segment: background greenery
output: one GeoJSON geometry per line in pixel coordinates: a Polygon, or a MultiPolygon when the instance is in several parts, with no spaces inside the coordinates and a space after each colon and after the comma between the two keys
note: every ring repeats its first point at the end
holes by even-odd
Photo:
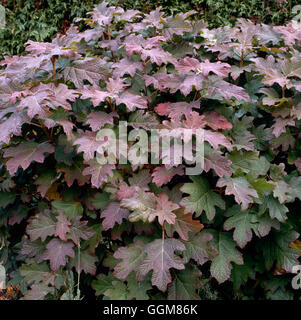
{"type": "MultiPolygon", "coordinates": [[[[0,31],[0,59],[5,55],[23,54],[24,48],[23,44],[29,39],[36,41],[49,41],[58,32],[64,32],[65,30],[76,17],[82,17],[102,0],[0,0],[6,9],[6,28],[0,31]]],[[[292,17],[291,8],[298,3],[298,0],[198,0],[107,0],[112,5],[117,5],[127,9],[137,9],[143,11],[149,11],[161,6],[166,13],[170,14],[174,14],[187,11],[193,9],[198,12],[198,18],[208,22],[209,26],[216,27],[223,25],[230,25],[234,23],[236,18],[243,17],[251,19],[260,22],[278,24],[283,24],[292,17]]]]}

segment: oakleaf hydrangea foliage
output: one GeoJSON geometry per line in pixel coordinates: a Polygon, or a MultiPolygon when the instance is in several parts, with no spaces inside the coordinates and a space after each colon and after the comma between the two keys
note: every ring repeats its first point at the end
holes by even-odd
{"type": "MultiPolygon", "coordinates": [[[[159,8],[149,14],[113,7],[103,2],[80,21],[84,28],[73,26],[63,35],[59,35],[50,43],[27,41],[25,56],[6,56],[0,64],[0,148],[1,164],[0,190],[1,262],[6,268],[10,284],[21,285],[22,299],[76,299],[91,294],[106,299],[206,299],[205,286],[222,299],[226,288],[232,298],[293,299],[298,293],[291,288],[292,267],[299,264],[300,242],[301,156],[300,136],[301,112],[301,31],[291,24],[274,27],[239,18],[235,27],[208,29],[204,22],[189,20],[194,11],[168,17],[159,8]],[[204,170],[196,175],[186,175],[185,164],[133,164],[120,162],[122,154],[118,154],[115,164],[101,164],[96,157],[96,152],[104,142],[97,139],[97,132],[102,128],[115,129],[121,121],[126,121],[131,129],[182,128],[204,131],[204,170]]],[[[133,138],[128,147],[137,142],[133,138]]]]}

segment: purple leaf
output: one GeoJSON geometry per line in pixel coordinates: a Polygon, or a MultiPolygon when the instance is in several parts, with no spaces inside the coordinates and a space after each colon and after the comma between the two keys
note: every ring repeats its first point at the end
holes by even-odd
{"type": "Polygon", "coordinates": [[[136,274],[137,280],[142,280],[143,277],[141,276],[139,268],[144,256],[142,252],[143,247],[144,243],[138,240],[134,243],[128,246],[124,247],[119,247],[117,251],[114,254],[114,258],[123,260],[114,266],[114,271],[113,275],[117,278],[122,280],[126,279],[133,270],[136,274]]]}
{"type": "Polygon", "coordinates": [[[230,71],[231,67],[229,64],[220,62],[220,61],[212,63],[207,59],[204,62],[200,63],[199,67],[198,65],[199,72],[200,72],[206,77],[208,76],[210,72],[212,72],[221,77],[227,77],[230,71]]]}
{"type": "Polygon", "coordinates": [[[118,62],[113,64],[112,67],[114,69],[113,74],[116,77],[122,77],[127,73],[132,77],[134,77],[136,70],[143,71],[143,66],[141,62],[135,62],[129,59],[130,58],[125,58],[123,59],[122,59],[118,62]]]}
{"type": "Polygon", "coordinates": [[[106,78],[109,73],[109,65],[106,60],[98,58],[91,57],[87,57],[82,60],[77,60],[72,63],[72,65],[68,66],[64,69],[64,77],[65,81],[71,80],[77,88],[80,89],[84,87],[84,80],[88,80],[93,86],[97,86],[100,80],[106,80],[106,78]]]}
{"type": "Polygon", "coordinates": [[[114,94],[112,94],[106,91],[101,91],[95,88],[88,86],[84,86],[82,90],[81,91],[82,94],[81,99],[86,99],[90,98],[92,103],[93,103],[93,106],[96,107],[102,102],[104,102],[107,97],[111,98],[115,98],[117,96],[114,94]]]}
{"type": "Polygon", "coordinates": [[[95,153],[102,144],[103,146],[104,142],[102,141],[97,141],[97,133],[95,132],[85,131],[81,136],[81,137],[75,140],[73,144],[74,145],[79,145],[78,149],[78,153],[83,152],[84,152],[84,157],[85,161],[88,161],[95,158],[95,153]]]}
{"type": "Polygon", "coordinates": [[[81,166],[76,166],[78,165],[71,167],[64,166],[58,167],[57,171],[59,172],[63,172],[65,181],[68,187],[72,187],[71,186],[76,179],[78,184],[80,187],[89,182],[90,178],[91,177],[83,175],[83,170],[85,169],[81,166]]]}
{"type": "Polygon", "coordinates": [[[71,224],[68,220],[66,216],[62,211],[58,217],[57,216],[57,221],[54,235],[59,237],[61,240],[66,241],[67,241],[66,233],[70,232],[70,228],[71,224]]]}
{"type": "Polygon", "coordinates": [[[45,153],[54,153],[54,147],[48,143],[40,144],[33,142],[24,142],[16,147],[11,147],[6,150],[4,154],[4,158],[11,158],[6,162],[6,166],[11,175],[14,175],[20,166],[24,170],[28,168],[33,161],[40,162],[38,163],[43,163],[45,158],[45,153]]]}
{"type": "Polygon", "coordinates": [[[149,271],[153,270],[152,277],[152,284],[158,287],[162,291],[166,291],[168,285],[172,280],[171,275],[169,269],[174,268],[182,271],[185,267],[181,258],[173,253],[176,251],[182,251],[186,249],[183,243],[176,239],[157,239],[150,243],[145,246],[143,250],[147,255],[147,256],[143,261],[140,267],[140,271],[142,275],[146,275],[149,271]]]}
{"type": "Polygon", "coordinates": [[[84,250],[80,251],[79,258],[78,255],[78,250],[79,249],[75,250],[75,257],[70,260],[71,266],[75,267],[75,269],[78,273],[82,273],[80,272],[83,271],[87,274],[91,274],[91,275],[95,276],[96,272],[96,264],[98,260],[96,256],[84,250]]]}
{"type": "Polygon", "coordinates": [[[119,118],[118,114],[115,112],[108,114],[107,113],[100,111],[96,112],[93,112],[88,115],[88,119],[85,123],[89,124],[93,132],[100,130],[105,124],[113,124],[114,118],[115,117],[119,118]]]}
{"type": "Polygon", "coordinates": [[[167,170],[165,166],[161,166],[155,168],[153,173],[152,174],[153,179],[151,180],[159,187],[160,187],[165,184],[169,183],[175,175],[179,175],[182,176],[184,175],[184,171],[182,166],[176,168],[172,168],[168,170],[167,170]]]}
{"type": "Polygon", "coordinates": [[[115,224],[116,223],[121,224],[123,219],[127,219],[129,215],[129,210],[121,208],[119,203],[117,202],[113,202],[108,205],[108,206],[106,210],[102,211],[100,218],[105,218],[103,222],[102,223],[105,230],[112,229],[115,224]]]}
{"type": "Polygon", "coordinates": [[[183,73],[186,73],[192,71],[197,71],[198,68],[200,68],[201,64],[199,60],[198,60],[194,58],[186,57],[183,59],[179,60],[175,66],[175,68],[179,71],[183,73]]]}
{"type": "Polygon", "coordinates": [[[80,241],[81,239],[86,240],[88,240],[95,235],[95,233],[92,229],[87,226],[86,226],[88,221],[80,221],[81,217],[79,216],[75,216],[72,220],[69,229],[71,230],[65,235],[67,235],[67,239],[71,239],[78,247],[80,245],[80,241]]]}
{"type": "Polygon", "coordinates": [[[124,91],[124,87],[125,88],[129,85],[123,82],[125,81],[121,78],[117,78],[115,79],[111,78],[106,81],[106,87],[108,92],[113,96],[114,96],[123,91],[124,91]]]}
{"type": "Polygon", "coordinates": [[[192,111],[192,108],[199,108],[199,104],[197,103],[175,102],[177,103],[165,102],[167,103],[162,103],[156,106],[155,110],[159,115],[163,116],[167,116],[172,120],[178,123],[181,119],[182,115],[185,115],[186,118],[190,116],[192,111]]]}
{"type": "Polygon", "coordinates": [[[175,223],[173,224],[165,224],[167,234],[171,237],[173,236],[174,232],[177,232],[180,237],[185,241],[189,241],[189,232],[193,232],[198,233],[205,227],[197,220],[193,220],[192,217],[193,217],[192,213],[189,213],[185,214],[184,210],[185,209],[181,208],[180,209],[175,211],[176,217],[175,223]]]}
{"type": "Polygon", "coordinates": [[[136,94],[134,94],[128,91],[125,91],[120,97],[116,98],[116,104],[125,104],[129,111],[133,111],[137,108],[142,109],[146,109],[148,105],[147,106],[147,102],[146,98],[136,94]]]}
{"type": "Polygon", "coordinates": [[[108,164],[102,165],[97,162],[97,160],[92,160],[88,162],[89,166],[84,169],[83,174],[84,175],[91,175],[91,184],[96,188],[100,188],[104,183],[108,181],[109,177],[113,177],[113,170],[115,169],[115,165],[108,164]]]}
{"type": "Polygon", "coordinates": [[[156,198],[157,204],[154,213],[150,214],[149,218],[149,222],[150,221],[154,219],[154,217],[158,217],[159,224],[160,223],[163,227],[163,225],[165,221],[169,224],[174,224],[175,222],[176,216],[174,212],[172,212],[180,207],[176,204],[171,201],[168,200],[168,196],[164,193],[160,193],[156,198]]]}
{"type": "Polygon", "coordinates": [[[149,58],[151,62],[156,64],[159,66],[163,65],[161,64],[175,63],[176,59],[168,52],[167,52],[162,49],[158,48],[154,48],[149,50],[143,49],[141,55],[142,60],[146,61],[147,59],[148,58],[149,58]]]}
{"type": "Polygon", "coordinates": [[[289,119],[276,118],[275,121],[276,122],[272,125],[273,131],[272,131],[276,138],[278,138],[282,133],[286,132],[286,126],[295,126],[295,122],[294,119],[289,119]]]}
{"type": "Polygon", "coordinates": [[[3,143],[9,144],[11,136],[11,135],[20,136],[22,133],[22,125],[24,121],[26,118],[21,116],[21,115],[16,113],[11,115],[8,119],[6,119],[1,123],[0,124],[0,141],[5,142],[3,143]]]}
{"type": "Polygon", "coordinates": [[[72,258],[74,257],[74,249],[73,251],[74,244],[71,242],[64,242],[58,239],[52,239],[47,245],[46,247],[47,249],[44,255],[43,259],[46,260],[50,260],[50,265],[52,270],[56,272],[59,268],[61,266],[65,266],[66,264],[66,256],[68,256],[72,258]]]}
{"type": "Polygon", "coordinates": [[[226,187],[225,194],[228,195],[234,195],[236,202],[242,205],[242,209],[245,210],[247,209],[249,204],[254,202],[252,197],[258,198],[258,195],[255,189],[252,188],[252,187],[246,179],[247,178],[241,177],[231,178],[225,177],[227,178],[220,178],[217,183],[217,187],[226,187]]]}
{"type": "Polygon", "coordinates": [[[204,171],[207,172],[211,169],[213,169],[219,177],[223,177],[224,175],[228,176],[232,176],[232,171],[230,167],[232,162],[223,156],[222,156],[220,152],[216,150],[208,148],[205,145],[204,164],[204,171]]]}
{"type": "Polygon", "coordinates": [[[215,149],[218,149],[219,144],[220,145],[227,148],[230,151],[234,150],[230,142],[229,141],[222,133],[210,131],[208,130],[204,130],[204,140],[209,142],[211,146],[215,149]]]}
{"type": "Polygon", "coordinates": [[[21,99],[20,103],[17,108],[18,111],[22,111],[23,109],[27,108],[27,113],[30,119],[34,118],[36,114],[37,115],[41,118],[46,118],[47,116],[47,111],[46,107],[48,104],[47,100],[51,100],[52,98],[52,91],[45,85],[40,85],[31,90],[31,95],[27,95],[27,96],[21,99]]]}
{"type": "Polygon", "coordinates": [[[211,127],[214,130],[222,129],[223,130],[231,130],[232,128],[232,124],[229,122],[227,120],[224,116],[218,114],[217,112],[213,111],[209,111],[204,114],[205,118],[203,119],[206,121],[207,125],[211,127]]]}

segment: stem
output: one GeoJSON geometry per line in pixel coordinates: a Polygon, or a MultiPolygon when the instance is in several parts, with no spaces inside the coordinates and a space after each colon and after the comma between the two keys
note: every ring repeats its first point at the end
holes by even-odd
{"type": "Polygon", "coordinates": [[[296,122],[298,120],[294,119],[296,131],[296,135],[298,138],[299,134],[299,129],[296,122]]]}
{"type": "Polygon", "coordinates": [[[31,122],[27,122],[28,124],[41,128],[41,126],[35,123],[31,122]]]}
{"type": "Polygon", "coordinates": [[[109,25],[106,25],[108,37],[109,40],[111,40],[111,34],[110,30],[109,25]]]}
{"type": "Polygon", "coordinates": [[[116,111],[115,110],[112,100],[112,99],[110,96],[109,98],[108,102],[109,100],[109,104],[111,111],[112,112],[116,111]]]}
{"type": "Polygon", "coordinates": [[[54,56],[50,58],[52,59],[51,60],[53,68],[53,75],[57,74],[56,73],[56,70],[55,65],[56,57],[54,56]]]}
{"type": "MultiPolygon", "coordinates": [[[[242,49],[240,60],[240,68],[244,67],[243,66],[244,58],[244,52],[242,49]]],[[[236,85],[238,85],[238,82],[239,84],[241,73],[236,80],[236,85]]]]}
{"type": "Polygon", "coordinates": [[[116,58],[113,51],[111,49],[112,58],[115,62],[116,60],[116,58]]]}
{"type": "Polygon", "coordinates": [[[285,84],[282,88],[282,98],[285,98],[285,94],[286,86],[285,84]]]}
{"type": "Polygon", "coordinates": [[[153,36],[155,37],[157,33],[157,28],[155,26],[154,29],[153,36]]]}
{"type": "MultiPolygon", "coordinates": [[[[55,63],[58,58],[58,56],[54,56],[50,58],[52,59],[51,60],[53,68],[53,76],[57,75],[56,74],[56,70],[55,63]]],[[[58,84],[58,79],[54,80],[54,84],[57,88],[58,84]]]]}
{"type": "MultiPolygon", "coordinates": [[[[144,74],[145,76],[147,74],[146,69],[146,62],[144,61],[141,63],[143,64],[144,74]]],[[[147,87],[145,82],[144,80],[145,86],[145,96],[147,96],[147,87]]]]}
{"type": "Polygon", "coordinates": [[[244,52],[242,49],[241,55],[240,64],[240,68],[244,67],[243,66],[244,58],[244,52]]]}
{"type": "Polygon", "coordinates": [[[81,274],[80,265],[80,244],[78,244],[78,268],[77,283],[77,297],[79,300],[80,296],[80,291],[79,287],[80,283],[80,272],[81,274]]]}
{"type": "Polygon", "coordinates": [[[49,133],[47,129],[41,120],[40,119],[38,120],[40,124],[43,131],[47,137],[50,141],[52,145],[55,145],[55,142],[49,133]]]}

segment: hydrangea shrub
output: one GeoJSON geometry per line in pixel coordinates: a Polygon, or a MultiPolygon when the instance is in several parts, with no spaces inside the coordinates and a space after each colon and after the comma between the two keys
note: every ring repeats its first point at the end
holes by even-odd
{"type": "MultiPolygon", "coordinates": [[[[51,42],[26,42],[26,56],[7,56],[1,61],[0,90],[0,154],[1,158],[0,205],[1,264],[5,266],[9,284],[19,287],[22,299],[76,299],[93,296],[106,299],[217,299],[226,297],[244,299],[294,299],[298,293],[291,288],[292,268],[299,264],[301,249],[299,235],[301,225],[299,206],[301,198],[301,151],[299,130],[301,122],[301,30],[294,24],[270,26],[239,18],[236,26],[210,29],[203,22],[190,20],[193,11],[168,17],[159,8],[149,14],[113,7],[104,2],[98,6],[83,21],[87,26],[83,31],[74,25],[63,35],[59,35],[51,42]],[[168,130],[201,129],[204,133],[202,173],[187,175],[188,163],[164,163],[165,152],[176,154],[179,150],[172,144],[164,149],[157,163],[132,164],[121,159],[123,154],[119,152],[115,163],[102,163],[96,155],[100,147],[114,142],[109,139],[99,139],[98,132],[102,129],[111,129],[119,135],[118,128],[121,122],[127,122],[128,128],[134,132],[125,149],[139,151],[139,130],[164,129],[168,130]]],[[[193,149],[198,147],[198,142],[191,138],[193,149]]],[[[179,140],[188,142],[180,133],[179,140]]]]}

